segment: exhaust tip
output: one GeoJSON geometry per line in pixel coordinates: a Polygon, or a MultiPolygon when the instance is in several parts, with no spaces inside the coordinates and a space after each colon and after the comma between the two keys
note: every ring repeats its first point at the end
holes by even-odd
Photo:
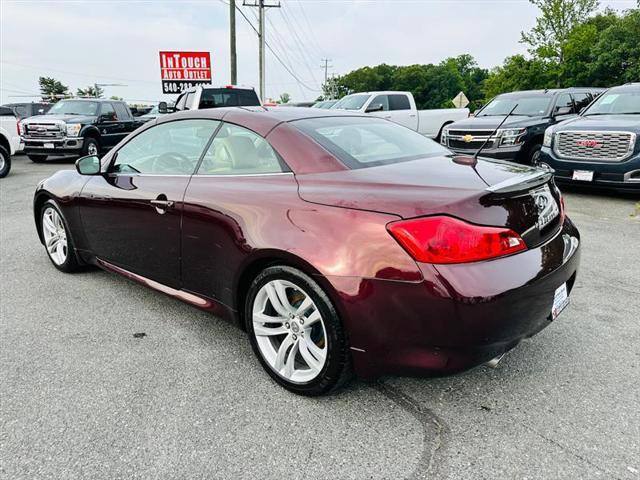
{"type": "Polygon", "coordinates": [[[496,369],[498,365],[502,359],[505,355],[505,353],[503,353],[486,362],[484,365],[490,368],[495,369],[496,369]]]}

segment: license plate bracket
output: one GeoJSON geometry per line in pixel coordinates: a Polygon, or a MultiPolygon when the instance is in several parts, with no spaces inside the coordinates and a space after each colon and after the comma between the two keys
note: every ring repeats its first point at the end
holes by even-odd
{"type": "Polygon", "coordinates": [[[593,171],[585,170],[574,170],[573,173],[572,178],[573,180],[589,182],[593,181],[594,172],[593,171]]]}
{"type": "Polygon", "coordinates": [[[551,312],[551,320],[555,320],[562,311],[567,307],[569,303],[569,299],[567,287],[566,282],[559,287],[555,290],[552,309],[551,312]]]}
{"type": "Polygon", "coordinates": [[[50,149],[54,149],[55,147],[54,143],[44,143],[43,146],[43,148],[50,149]]]}

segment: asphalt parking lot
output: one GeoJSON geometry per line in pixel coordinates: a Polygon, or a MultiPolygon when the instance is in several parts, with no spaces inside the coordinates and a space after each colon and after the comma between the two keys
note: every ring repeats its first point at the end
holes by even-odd
{"type": "Polygon", "coordinates": [[[10,176],[0,181],[0,479],[233,478],[300,478],[569,479],[640,479],[640,206],[639,199],[573,191],[566,194],[567,211],[580,229],[583,241],[582,267],[568,308],[552,325],[508,354],[495,371],[484,366],[457,376],[433,379],[385,378],[374,384],[356,381],[335,395],[318,399],[300,398],[271,382],[254,357],[244,333],[224,321],[117,276],[96,270],[68,276],[55,270],[35,235],[31,203],[35,183],[60,168],[74,168],[71,160],[37,165],[18,155],[10,176]]]}

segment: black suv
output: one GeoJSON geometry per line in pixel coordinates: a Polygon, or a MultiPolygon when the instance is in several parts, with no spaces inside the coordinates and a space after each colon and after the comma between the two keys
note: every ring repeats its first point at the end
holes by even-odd
{"type": "Polygon", "coordinates": [[[616,189],[617,191],[640,193],[640,104],[640,82],[612,88],[603,94],[577,117],[548,128],[544,138],[544,145],[540,158],[541,162],[551,166],[555,171],[556,180],[561,183],[570,182],[616,189]]]}
{"type": "Polygon", "coordinates": [[[444,128],[441,137],[441,143],[457,153],[472,154],[489,139],[482,152],[482,156],[503,159],[525,164],[538,164],[545,131],[547,127],[575,115],[592,102],[605,89],[587,88],[564,89],[522,91],[498,95],[468,119],[452,123],[444,128]],[[490,136],[516,104],[517,107],[494,136],[490,136]]]}
{"type": "Polygon", "coordinates": [[[81,156],[86,155],[98,155],[110,149],[131,132],[144,123],[134,118],[125,102],[94,98],[96,99],[70,99],[58,101],[45,115],[34,116],[20,122],[21,137],[25,152],[33,162],[42,162],[50,155],[58,156],[63,155],[81,156]]]}

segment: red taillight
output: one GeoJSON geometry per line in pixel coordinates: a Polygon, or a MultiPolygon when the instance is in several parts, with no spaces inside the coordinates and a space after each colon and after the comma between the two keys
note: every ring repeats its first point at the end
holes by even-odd
{"type": "Polygon", "coordinates": [[[526,250],[526,245],[522,238],[515,232],[506,228],[481,226],[470,224],[455,218],[443,216],[433,216],[393,222],[387,225],[389,232],[407,251],[416,261],[437,264],[447,264],[471,262],[495,258],[526,250]]]}

